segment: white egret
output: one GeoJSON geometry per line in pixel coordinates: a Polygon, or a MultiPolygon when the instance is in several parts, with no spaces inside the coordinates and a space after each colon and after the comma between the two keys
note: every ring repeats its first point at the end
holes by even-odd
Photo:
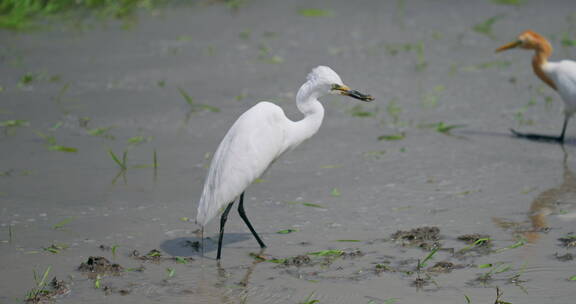
{"type": "Polygon", "coordinates": [[[536,75],[549,86],[558,92],[565,104],[564,111],[564,122],[560,137],[536,134],[521,133],[512,129],[513,134],[520,137],[537,140],[544,140],[564,142],[565,133],[569,119],[576,111],[576,62],[569,60],[564,60],[557,62],[549,62],[548,59],[551,55],[553,50],[551,44],[542,36],[535,32],[529,30],[520,34],[515,41],[511,42],[500,47],[495,51],[498,52],[518,47],[535,51],[532,61],[532,66],[536,75]]]}
{"type": "Polygon", "coordinates": [[[307,81],[299,90],[296,97],[296,103],[299,110],[304,114],[304,119],[297,121],[293,121],[286,117],[281,107],[266,101],[259,102],[241,115],[228,131],[214,154],[199,203],[196,220],[203,228],[217,213],[222,207],[227,206],[221,215],[217,259],[221,259],[221,251],[224,229],[228,214],[235,200],[239,197],[238,212],[262,248],[266,247],[247,218],[244,210],[243,201],[245,190],[253,181],[263,174],[268,167],[285,152],[294,148],[317,132],[322,122],[324,115],[324,109],[318,98],[330,94],[344,95],[365,101],[372,101],[373,97],[363,94],[344,85],[341,79],[331,68],[324,66],[318,66],[307,77],[307,81]]]}

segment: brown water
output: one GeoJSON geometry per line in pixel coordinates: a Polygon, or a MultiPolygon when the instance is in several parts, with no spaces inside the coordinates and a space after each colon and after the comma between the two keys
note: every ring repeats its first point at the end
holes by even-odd
{"type": "MultiPolygon", "coordinates": [[[[553,59],[574,58],[574,48],[560,46],[564,32],[574,38],[573,5],[568,1],[529,1],[520,6],[499,5],[486,1],[250,1],[234,11],[221,4],[168,8],[153,16],[144,13],[135,27],[126,31],[114,23],[82,31],[68,28],[18,34],[1,32],[0,121],[19,119],[29,121],[29,127],[9,128],[0,137],[0,262],[1,276],[0,303],[20,302],[34,285],[33,270],[41,273],[50,265],[52,275],[69,283],[70,293],[57,299],[58,303],[299,303],[309,297],[324,303],[467,303],[494,303],[497,285],[504,292],[501,300],[513,303],[572,303],[576,293],[570,277],[576,275],[576,261],[560,261],[555,255],[576,254],[557,240],[576,231],[573,213],[576,205],[574,126],[568,126],[569,141],[563,150],[559,145],[515,139],[509,136],[508,128],[553,134],[561,130],[562,100],[532,75],[529,52],[517,51],[494,55],[494,49],[529,28],[548,36],[557,49],[553,59]],[[340,97],[324,98],[327,115],[318,135],[276,163],[262,181],[247,189],[246,212],[268,246],[262,253],[234,209],[229,218],[221,264],[215,261],[215,242],[207,239],[204,258],[185,241],[198,241],[193,219],[210,155],[236,117],[260,99],[279,103],[293,119],[301,118],[292,101],[310,68],[321,64],[331,66],[350,87],[372,94],[378,100],[365,105],[340,97]],[[439,227],[441,248],[418,273],[418,264],[430,251],[404,246],[390,240],[392,233],[425,226],[439,227]],[[146,267],[142,272],[126,271],[120,276],[103,275],[97,290],[94,279],[75,269],[90,256],[103,256],[127,268],[146,267]],[[249,253],[261,254],[264,259],[287,258],[330,249],[363,253],[332,258],[311,257],[310,264],[292,267],[255,259],[249,253]],[[182,265],[171,260],[143,261],[129,257],[134,249],[143,254],[157,247],[164,256],[192,256],[194,261],[182,265]],[[456,238],[473,232],[489,236],[492,248],[486,251],[477,250],[456,238]],[[51,150],[38,132],[54,137],[57,145],[78,148],[77,154],[51,150]],[[474,31],[472,26],[498,15],[490,36],[474,31]],[[129,169],[123,173],[108,153],[108,148],[120,157],[126,149],[129,169]],[[442,260],[456,265],[450,273],[435,273],[427,269],[442,260]],[[329,10],[328,16],[304,17],[298,10],[310,8],[329,10]],[[185,90],[195,103],[217,107],[219,112],[187,104],[177,88],[185,90]],[[466,125],[447,134],[435,131],[438,123],[466,125]],[[404,132],[406,138],[394,141],[378,140],[378,136],[404,132]],[[108,136],[91,136],[87,130],[109,127],[108,136]],[[26,72],[37,76],[30,84],[17,86],[26,72]],[[143,144],[128,144],[129,138],[144,136],[143,144]],[[53,244],[64,248],[53,254],[44,249],[53,244]],[[98,249],[100,245],[117,246],[115,251],[98,249]],[[152,167],[154,150],[157,154],[157,171],[152,167]],[[298,230],[288,234],[275,233],[288,228],[298,230]],[[319,208],[294,202],[306,202],[323,206],[319,208]],[[424,286],[413,285],[419,276],[424,286]]],[[[205,234],[215,240],[217,220],[207,226],[205,234]]]]}

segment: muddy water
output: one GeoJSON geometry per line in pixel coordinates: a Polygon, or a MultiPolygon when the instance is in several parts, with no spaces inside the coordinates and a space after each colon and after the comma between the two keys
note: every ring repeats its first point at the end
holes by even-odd
{"type": "Polygon", "coordinates": [[[576,295],[570,278],[576,274],[574,251],[557,240],[574,232],[576,203],[574,126],[570,126],[565,147],[510,138],[508,128],[550,133],[560,132],[562,110],[560,98],[531,74],[529,53],[519,51],[495,55],[492,50],[528,27],[554,39],[555,59],[574,57],[574,48],[559,45],[563,33],[574,35],[569,1],[529,2],[517,7],[493,4],[489,1],[387,1],[249,1],[234,11],[223,5],[201,5],[165,9],[153,16],[144,13],[135,27],[125,30],[115,23],[83,30],[67,27],[32,33],[1,33],[0,120],[27,120],[30,126],[8,128],[0,139],[0,236],[1,302],[20,302],[34,285],[33,270],[41,273],[51,265],[50,279],[54,275],[69,284],[69,291],[58,303],[155,303],[299,303],[309,298],[332,303],[463,303],[468,296],[473,303],[494,303],[497,285],[503,292],[501,300],[513,303],[571,303],[576,295]],[[292,99],[308,71],[319,63],[333,67],[350,87],[371,93],[378,99],[372,104],[361,104],[337,96],[323,99],[328,114],[317,136],[277,162],[265,177],[247,191],[247,212],[269,248],[262,252],[234,210],[228,224],[222,263],[215,262],[216,220],[206,227],[205,258],[194,250],[198,227],[185,218],[193,219],[208,160],[233,120],[258,100],[272,100],[284,107],[291,118],[300,119],[292,99]],[[439,250],[420,268],[416,266],[431,252],[390,240],[393,233],[426,226],[439,228],[439,250]],[[121,275],[103,273],[97,289],[94,276],[76,270],[91,256],[102,256],[126,269],[121,275]],[[488,235],[491,245],[486,251],[456,239],[463,234],[488,235]],[[142,255],[159,248],[163,258],[153,262],[132,257],[134,249],[142,255]],[[282,265],[283,259],[332,249],[336,256],[307,256],[282,265]],[[327,16],[305,18],[298,10],[311,8],[328,10],[327,16]],[[128,170],[122,172],[109,154],[109,148],[121,159],[126,150],[128,170]],[[480,33],[471,28],[499,15],[490,32],[480,33]],[[435,130],[438,122],[465,126],[444,134],[435,130]],[[77,153],[48,150],[55,145],[77,148],[77,153]],[[403,133],[403,140],[378,140],[379,136],[403,133]],[[32,82],[17,85],[26,73],[36,76],[32,82]],[[429,268],[440,262],[451,266],[439,272],[429,268]],[[191,257],[195,260],[180,264],[171,256],[191,257]],[[187,104],[178,88],[193,98],[194,107],[187,104]],[[157,154],[157,170],[153,168],[154,150],[157,154]],[[287,229],[297,230],[288,234],[275,233],[287,229]]]}

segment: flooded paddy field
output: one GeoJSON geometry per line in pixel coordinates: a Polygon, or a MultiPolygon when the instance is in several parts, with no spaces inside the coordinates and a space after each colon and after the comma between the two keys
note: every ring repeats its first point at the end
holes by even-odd
{"type": "Polygon", "coordinates": [[[549,134],[560,133],[563,107],[560,97],[533,75],[529,52],[519,50],[495,55],[494,50],[528,28],[545,35],[556,48],[552,60],[576,58],[576,10],[571,1],[278,1],[249,0],[169,6],[141,13],[129,27],[119,21],[92,21],[81,26],[66,24],[29,32],[0,31],[0,283],[0,303],[38,302],[75,303],[433,303],[572,303],[576,294],[576,125],[569,125],[565,146],[510,137],[509,128],[549,134]],[[376,98],[371,104],[336,96],[322,98],[327,114],[316,136],[283,157],[246,192],[246,212],[269,248],[262,251],[234,209],[229,215],[221,263],[215,261],[218,219],[205,228],[204,257],[201,253],[199,227],[193,221],[211,155],[237,116],[262,99],[281,105],[291,119],[301,119],[293,98],[309,71],[318,64],[333,67],[345,83],[376,98]]]}

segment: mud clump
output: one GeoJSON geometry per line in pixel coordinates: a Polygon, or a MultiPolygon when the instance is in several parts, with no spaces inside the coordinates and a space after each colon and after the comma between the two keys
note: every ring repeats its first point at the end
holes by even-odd
{"type": "Polygon", "coordinates": [[[32,303],[36,304],[41,303],[53,303],[55,298],[61,296],[68,294],[70,290],[69,286],[62,280],[58,280],[55,276],[48,285],[48,288],[39,289],[31,291],[25,301],[27,303],[32,303]]]}
{"type": "Polygon", "coordinates": [[[297,255],[299,256],[292,257],[285,259],[282,265],[287,267],[291,266],[302,267],[300,266],[310,265],[311,261],[310,257],[306,255],[297,255]]]}
{"type": "Polygon", "coordinates": [[[374,272],[378,275],[379,275],[384,272],[396,272],[397,270],[389,265],[388,265],[384,263],[379,263],[374,266],[374,272]]]}
{"type": "Polygon", "coordinates": [[[130,257],[143,261],[148,261],[158,263],[165,261],[172,261],[184,264],[195,260],[191,257],[181,257],[177,256],[169,257],[164,257],[161,252],[157,249],[152,249],[146,255],[141,255],[138,250],[134,250],[130,253],[130,257]]]}
{"type": "Polygon", "coordinates": [[[118,275],[124,271],[124,268],[118,264],[112,263],[104,257],[98,256],[90,256],[87,261],[80,264],[78,270],[82,272],[86,272],[96,274],[109,274],[118,275]]]}
{"type": "Polygon", "coordinates": [[[562,237],[558,239],[561,243],[562,246],[568,248],[575,248],[576,246],[576,235],[575,235],[570,234],[565,237],[562,237]]]}
{"type": "Polygon", "coordinates": [[[457,237],[457,239],[471,245],[473,244],[478,247],[490,247],[492,244],[489,235],[480,234],[474,233],[476,234],[468,234],[462,235],[457,237]]]}
{"type": "Polygon", "coordinates": [[[563,254],[565,255],[560,255],[557,253],[555,253],[555,258],[558,260],[563,262],[572,261],[574,258],[573,254],[569,253],[563,254]]]}
{"type": "Polygon", "coordinates": [[[432,266],[427,269],[427,272],[434,273],[450,273],[452,270],[457,269],[463,268],[465,266],[456,264],[446,261],[441,261],[432,266]]]}
{"type": "Polygon", "coordinates": [[[360,257],[364,256],[365,255],[365,253],[358,249],[347,252],[343,252],[341,256],[345,259],[360,257]]]}
{"type": "Polygon", "coordinates": [[[439,248],[440,246],[439,239],[440,241],[440,229],[437,227],[421,227],[406,231],[398,231],[391,235],[391,239],[403,246],[416,247],[421,248],[425,250],[430,250],[434,248],[439,248]]]}

